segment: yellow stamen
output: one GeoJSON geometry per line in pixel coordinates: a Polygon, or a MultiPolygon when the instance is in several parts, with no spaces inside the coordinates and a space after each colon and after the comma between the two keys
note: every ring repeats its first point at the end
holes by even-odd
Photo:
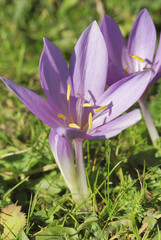
{"type": "Polygon", "coordinates": [[[89,129],[92,129],[92,113],[89,113],[88,120],[89,129]]]}
{"type": "Polygon", "coordinates": [[[70,123],[69,126],[69,127],[73,128],[80,129],[80,125],[79,127],[78,125],[74,123],[70,123]]]}
{"type": "Polygon", "coordinates": [[[60,113],[58,113],[57,116],[58,117],[64,120],[64,121],[68,118],[66,116],[60,113]]]}
{"type": "Polygon", "coordinates": [[[107,106],[103,106],[99,108],[94,110],[95,114],[97,112],[99,112],[107,108],[107,106]]]}
{"type": "Polygon", "coordinates": [[[126,65],[125,70],[128,74],[129,73],[128,68],[126,65]]]}
{"type": "Polygon", "coordinates": [[[91,107],[93,105],[90,103],[85,103],[84,102],[83,107],[91,107]]]}
{"type": "Polygon", "coordinates": [[[142,58],[135,55],[131,55],[132,58],[134,58],[139,61],[143,63],[144,63],[144,59],[142,59],[142,58]]]}
{"type": "Polygon", "coordinates": [[[70,84],[68,84],[67,89],[67,101],[69,101],[71,92],[71,88],[70,84]]]}
{"type": "Polygon", "coordinates": [[[88,126],[88,123],[86,123],[83,127],[82,131],[83,129],[85,131],[88,126]]]}
{"type": "Polygon", "coordinates": [[[147,70],[148,69],[152,71],[153,73],[153,69],[149,67],[144,67],[143,70],[147,70]]]}

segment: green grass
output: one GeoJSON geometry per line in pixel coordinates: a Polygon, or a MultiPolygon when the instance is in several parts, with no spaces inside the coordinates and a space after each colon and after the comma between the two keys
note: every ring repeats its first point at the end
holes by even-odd
{"type": "MultiPolygon", "coordinates": [[[[56,164],[48,144],[49,127],[44,124],[29,112],[21,102],[0,82],[0,195],[0,207],[4,207],[14,203],[22,207],[22,211],[26,216],[26,225],[14,239],[34,239],[38,240],[53,239],[122,239],[141,239],[145,240],[150,239],[156,240],[161,239],[161,144],[158,140],[157,147],[153,147],[146,129],[143,119],[136,125],[126,130],[116,137],[105,141],[85,141],[83,146],[85,166],[90,193],[87,200],[88,210],[82,211],[81,206],[76,206],[56,164]]],[[[151,1],[112,1],[44,0],[40,1],[36,0],[17,0],[13,1],[3,0],[0,3],[1,14],[0,41],[1,39],[0,54],[1,58],[0,75],[5,77],[30,89],[43,96],[38,75],[39,58],[43,47],[42,37],[46,37],[59,47],[68,63],[74,46],[74,45],[83,30],[95,19],[100,22],[101,12],[98,11],[97,4],[101,3],[106,13],[112,17],[118,22],[125,37],[128,37],[132,24],[140,10],[145,7],[149,10],[156,25],[158,33],[161,29],[161,21],[160,14],[161,8],[159,0],[151,1]]],[[[158,131],[161,137],[161,82],[159,81],[152,88],[149,94],[149,107],[158,131]]],[[[0,232],[3,232],[2,220],[0,214],[0,232]]],[[[138,107],[137,103],[133,108],[138,107]]]]}

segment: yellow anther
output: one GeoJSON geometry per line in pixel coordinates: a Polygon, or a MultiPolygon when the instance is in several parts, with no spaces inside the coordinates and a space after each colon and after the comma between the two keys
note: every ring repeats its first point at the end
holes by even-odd
{"type": "Polygon", "coordinates": [[[82,131],[83,129],[85,131],[88,126],[88,123],[86,123],[83,127],[82,131]]]}
{"type": "Polygon", "coordinates": [[[70,84],[68,84],[67,89],[67,101],[69,101],[71,92],[71,88],[70,84]]]}
{"type": "Polygon", "coordinates": [[[69,126],[69,127],[73,128],[80,129],[80,125],[79,127],[78,125],[74,123],[70,123],[69,126]]]}
{"type": "Polygon", "coordinates": [[[128,68],[126,65],[125,70],[128,74],[129,73],[128,68]]]}
{"type": "Polygon", "coordinates": [[[84,102],[83,107],[91,107],[93,105],[90,103],[85,103],[84,102]]]}
{"type": "Polygon", "coordinates": [[[66,116],[60,113],[58,113],[57,116],[58,117],[64,120],[64,121],[68,118],[66,116]]]}
{"type": "Polygon", "coordinates": [[[149,67],[144,67],[143,70],[147,70],[148,69],[152,71],[153,73],[153,69],[149,67]]]}
{"type": "Polygon", "coordinates": [[[107,106],[103,106],[99,108],[94,110],[95,114],[97,112],[99,112],[103,110],[107,109],[107,106]]]}
{"type": "Polygon", "coordinates": [[[144,59],[142,59],[142,58],[135,55],[131,55],[132,58],[134,58],[139,61],[143,63],[144,63],[144,59]]]}
{"type": "Polygon", "coordinates": [[[89,129],[92,129],[92,113],[89,113],[88,120],[89,129]]]}

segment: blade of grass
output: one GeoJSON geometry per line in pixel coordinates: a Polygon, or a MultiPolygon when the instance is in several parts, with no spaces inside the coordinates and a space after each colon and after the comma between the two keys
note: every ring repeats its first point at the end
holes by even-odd
{"type": "Polygon", "coordinates": [[[14,188],[9,189],[4,195],[3,198],[4,201],[12,192],[13,191],[23,183],[29,179],[29,177],[27,177],[24,179],[13,187],[14,188]]]}
{"type": "Polygon", "coordinates": [[[137,227],[134,214],[133,210],[132,208],[131,218],[132,222],[132,226],[133,232],[137,240],[141,240],[141,236],[140,238],[138,227],[137,227]]]}

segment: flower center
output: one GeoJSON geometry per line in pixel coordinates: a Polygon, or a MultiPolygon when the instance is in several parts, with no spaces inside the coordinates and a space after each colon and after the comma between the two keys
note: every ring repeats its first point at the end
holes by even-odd
{"type": "Polygon", "coordinates": [[[75,123],[71,123],[70,122],[69,127],[73,128],[80,129],[80,126],[75,123]]]}
{"type": "Polygon", "coordinates": [[[131,58],[129,62],[130,66],[129,64],[129,69],[128,66],[125,66],[125,71],[129,74],[142,71],[148,69],[150,69],[153,73],[153,69],[152,69],[150,63],[144,59],[134,54],[131,54],[130,57],[131,58]],[[132,59],[138,60],[134,62],[133,62],[132,59]],[[146,64],[143,67],[142,63],[146,64]],[[146,65],[150,65],[150,66],[148,66],[146,65]]]}
{"type": "Polygon", "coordinates": [[[75,106],[76,108],[76,112],[75,121],[71,113],[70,105],[71,103],[70,99],[71,95],[71,87],[69,83],[67,87],[66,100],[67,98],[68,113],[69,113],[68,117],[61,113],[59,113],[58,112],[57,117],[63,120],[66,128],[67,127],[78,129],[81,129],[85,131],[86,131],[88,127],[89,130],[92,130],[93,124],[93,117],[97,117],[98,114],[97,113],[105,110],[109,107],[108,106],[104,106],[93,109],[94,107],[91,103],[87,102],[85,102],[85,100],[82,95],[79,94],[79,96],[74,105],[72,101],[72,106],[76,105],[75,106]],[[94,114],[96,113],[97,115],[94,114]]]}
{"type": "Polygon", "coordinates": [[[108,108],[107,106],[104,106],[100,107],[94,110],[95,114],[97,112],[99,112],[108,108]]]}
{"type": "Polygon", "coordinates": [[[143,63],[144,63],[145,60],[140,57],[139,57],[135,55],[131,55],[131,57],[143,63]]]}

